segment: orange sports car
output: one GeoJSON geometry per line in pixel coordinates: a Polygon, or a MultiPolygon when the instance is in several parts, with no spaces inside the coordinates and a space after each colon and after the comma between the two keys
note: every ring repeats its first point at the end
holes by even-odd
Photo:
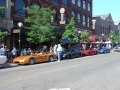
{"type": "Polygon", "coordinates": [[[55,60],[56,58],[56,54],[48,52],[49,53],[39,53],[36,55],[30,55],[24,56],[20,56],[14,59],[13,62],[15,64],[28,64],[32,65],[36,63],[45,62],[51,61],[51,62],[55,60]]]}

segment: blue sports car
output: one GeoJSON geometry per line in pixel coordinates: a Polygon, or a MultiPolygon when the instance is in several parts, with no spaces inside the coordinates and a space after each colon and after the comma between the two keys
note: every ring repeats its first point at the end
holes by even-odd
{"type": "Polygon", "coordinates": [[[99,54],[103,54],[110,53],[110,49],[105,47],[99,50],[98,51],[99,54]]]}

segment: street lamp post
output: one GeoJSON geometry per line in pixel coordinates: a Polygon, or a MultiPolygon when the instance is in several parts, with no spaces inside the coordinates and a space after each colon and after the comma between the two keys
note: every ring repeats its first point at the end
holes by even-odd
{"type": "Polygon", "coordinates": [[[65,8],[61,8],[60,10],[61,18],[60,24],[65,24],[65,17],[64,12],[65,14],[65,8]]]}
{"type": "Polygon", "coordinates": [[[95,34],[95,29],[96,23],[96,19],[93,19],[92,22],[92,26],[93,34],[95,34]]]}
{"type": "Polygon", "coordinates": [[[19,51],[21,48],[21,28],[23,25],[23,23],[21,22],[18,23],[19,29],[19,41],[18,39],[19,43],[19,51]]]}
{"type": "Polygon", "coordinates": [[[80,45],[80,37],[81,31],[78,31],[78,41],[80,45]]]}

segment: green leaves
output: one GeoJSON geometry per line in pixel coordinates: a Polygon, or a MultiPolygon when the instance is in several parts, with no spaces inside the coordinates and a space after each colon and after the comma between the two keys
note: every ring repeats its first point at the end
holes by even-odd
{"type": "Polygon", "coordinates": [[[109,39],[113,42],[111,43],[120,43],[120,35],[116,32],[112,30],[111,30],[109,35],[109,39]]]}
{"type": "Polygon", "coordinates": [[[89,42],[90,41],[89,37],[89,33],[85,31],[82,31],[80,37],[80,41],[83,42],[89,42]]]}
{"type": "Polygon", "coordinates": [[[52,25],[50,21],[51,21],[52,11],[48,8],[40,8],[40,7],[36,5],[32,5],[34,6],[28,7],[26,8],[27,14],[28,12],[28,16],[24,21],[27,23],[29,23],[29,26],[25,28],[29,29],[28,30],[28,32],[27,37],[28,35],[27,41],[28,41],[32,44],[38,44],[53,40],[56,38],[55,35],[55,27],[53,26],[52,25]]]}
{"type": "Polygon", "coordinates": [[[75,27],[75,22],[73,17],[72,17],[69,24],[66,26],[65,31],[62,36],[62,39],[67,39],[71,41],[73,42],[71,43],[74,43],[78,42],[78,38],[76,34],[75,27]]]}
{"type": "Polygon", "coordinates": [[[0,42],[3,42],[7,35],[6,33],[2,32],[0,32],[0,42]]]}

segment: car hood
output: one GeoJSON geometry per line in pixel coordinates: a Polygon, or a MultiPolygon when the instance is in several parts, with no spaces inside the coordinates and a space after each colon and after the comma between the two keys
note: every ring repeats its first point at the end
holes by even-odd
{"type": "Polygon", "coordinates": [[[29,58],[31,56],[20,56],[14,59],[15,60],[22,60],[26,58],[29,58]]]}

